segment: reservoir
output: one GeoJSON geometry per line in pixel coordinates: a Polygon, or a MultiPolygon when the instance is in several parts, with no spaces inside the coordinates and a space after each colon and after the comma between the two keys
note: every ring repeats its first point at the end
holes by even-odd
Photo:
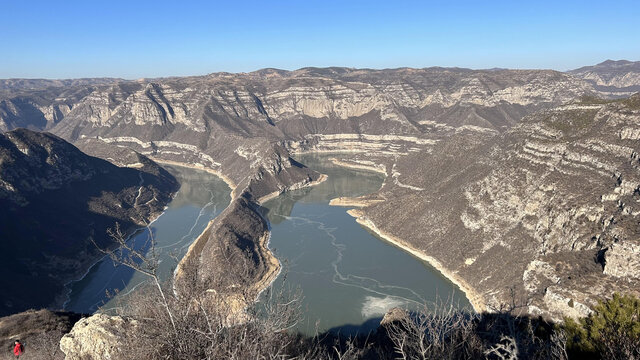
{"type": "MultiPolygon", "coordinates": [[[[375,329],[384,313],[392,307],[417,309],[424,304],[450,300],[460,307],[470,307],[466,297],[458,288],[425,262],[382,240],[362,227],[346,211],[350,208],[330,206],[329,201],[340,196],[354,197],[374,192],[379,189],[384,179],[380,174],[333,165],[329,156],[305,155],[296,160],[328,176],[327,180],[316,186],[288,192],[263,204],[262,209],[271,226],[270,247],[282,264],[282,271],[274,283],[274,289],[301,290],[303,318],[297,330],[312,335],[315,331],[336,330],[346,335],[375,329]]],[[[180,189],[165,211],[149,227],[157,244],[160,259],[159,272],[162,279],[170,279],[178,259],[182,258],[189,246],[202,232],[210,220],[214,218],[230,203],[230,188],[215,175],[203,171],[181,167],[165,166],[181,183],[180,189]]],[[[124,266],[115,266],[110,258],[104,258],[90,269],[82,279],[69,285],[70,297],[64,309],[82,313],[93,313],[100,307],[107,312],[119,303],[105,294],[117,291],[121,301],[148,278],[124,266]]],[[[142,248],[149,237],[149,230],[144,229],[133,235],[132,241],[142,248]]]]}
{"type": "MultiPolygon", "coordinates": [[[[218,177],[205,171],[182,167],[171,166],[163,164],[163,167],[176,177],[181,185],[179,190],[164,212],[149,227],[134,234],[132,240],[138,249],[143,247],[149,238],[149,228],[153,235],[160,260],[158,272],[161,279],[166,280],[170,278],[176,265],[176,258],[181,260],[189,246],[205,229],[209,221],[216,217],[230,203],[230,187],[218,177]]],[[[110,258],[106,257],[91,268],[82,279],[69,285],[71,291],[69,299],[65,305],[65,309],[81,313],[94,313],[101,305],[105,311],[116,304],[115,298],[108,298],[107,293],[119,292],[118,296],[125,296],[149,277],[140,274],[125,266],[115,266],[110,258]]]]}
{"type": "Polygon", "coordinates": [[[382,316],[392,307],[418,309],[424,304],[431,304],[436,301],[452,301],[456,306],[472,309],[464,294],[452,283],[427,263],[388,243],[363,228],[346,211],[350,208],[330,206],[329,201],[340,196],[355,197],[374,192],[379,189],[384,179],[380,174],[336,166],[329,160],[330,156],[304,155],[296,159],[311,168],[329,176],[326,181],[314,187],[288,192],[263,204],[266,215],[271,224],[271,238],[269,246],[283,265],[283,270],[274,284],[275,288],[301,289],[303,297],[302,307],[304,318],[298,329],[307,334],[315,334],[316,326],[319,331],[332,330],[347,334],[369,331],[377,327],[382,316]]]}

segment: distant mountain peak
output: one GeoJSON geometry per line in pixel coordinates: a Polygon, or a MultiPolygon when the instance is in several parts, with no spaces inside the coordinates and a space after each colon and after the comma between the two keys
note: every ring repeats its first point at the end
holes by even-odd
{"type": "Polygon", "coordinates": [[[640,61],[618,60],[614,60],[608,59],[604,61],[595,65],[585,66],[572,70],[567,71],[570,73],[578,73],[588,71],[602,70],[606,71],[617,70],[621,70],[625,71],[631,69],[635,70],[640,69],[640,61]]]}
{"type": "Polygon", "coordinates": [[[608,59],[596,65],[583,67],[568,71],[568,73],[572,74],[594,85],[596,90],[611,93],[615,93],[621,96],[627,96],[634,92],[640,91],[640,61],[618,60],[614,60],[608,59]]]}
{"type": "Polygon", "coordinates": [[[633,62],[628,60],[614,60],[608,59],[596,65],[597,66],[622,66],[626,65],[633,64],[633,62]]]}

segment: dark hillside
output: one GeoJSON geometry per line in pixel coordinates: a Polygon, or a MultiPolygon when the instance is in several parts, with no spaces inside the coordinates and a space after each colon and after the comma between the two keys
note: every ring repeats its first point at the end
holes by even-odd
{"type": "Polygon", "coordinates": [[[5,290],[0,296],[0,316],[34,307],[45,307],[54,303],[60,306],[59,295],[64,283],[82,274],[100,255],[91,239],[103,246],[109,246],[106,230],[118,222],[126,229],[142,224],[161,211],[177,187],[177,182],[172,176],[147,159],[139,161],[138,168],[118,167],[104,160],[86,155],[72,145],[53,135],[20,129],[0,135],[0,268],[3,275],[0,279],[0,287],[5,290]]]}

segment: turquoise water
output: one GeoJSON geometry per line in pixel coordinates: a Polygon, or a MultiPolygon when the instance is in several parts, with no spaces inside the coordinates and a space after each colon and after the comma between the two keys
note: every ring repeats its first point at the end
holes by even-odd
{"type": "Polygon", "coordinates": [[[283,271],[274,284],[274,288],[301,289],[303,296],[304,322],[297,328],[306,334],[333,329],[345,333],[364,332],[375,328],[386,311],[394,307],[415,309],[438,300],[450,300],[461,307],[471,307],[467,299],[458,288],[425,262],[380,239],[356,223],[355,219],[346,213],[348,208],[327,205],[331,199],[342,196],[354,197],[377,191],[384,180],[382,176],[375,173],[348,169],[333,165],[326,156],[301,156],[297,161],[330,176],[325,182],[317,186],[286,193],[265,203],[266,215],[272,225],[270,247],[283,264],[283,271]]]}
{"type": "MultiPolygon", "coordinates": [[[[283,265],[283,270],[274,284],[274,289],[285,288],[302,291],[303,319],[297,329],[308,334],[326,330],[338,330],[344,333],[364,332],[376,328],[380,319],[388,309],[396,306],[413,309],[434,301],[450,299],[460,307],[468,307],[469,303],[462,292],[428,264],[385,242],[363,228],[346,212],[349,208],[329,206],[329,200],[342,196],[355,197],[376,191],[382,185],[383,177],[375,173],[342,168],[331,164],[327,156],[301,156],[298,161],[329,176],[326,181],[316,186],[286,193],[265,203],[264,211],[271,224],[270,246],[283,265]]],[[[168,167],[181,183],[181,188],[166,210],[150,227],[160,253],[160,277],[168,280],[176,264],[175,258],[181,258],[192,242],[204,229],[209,221],[219,214],[230,202],[228,186],[213,174],[186,168],[168,167]]],[[[106,295],[118,289],[121,300],[147,278],[123,266],[115,267],[111,259],[105,258],[92,267],[83,279],[70,285],[71,293],[65,308],[76,312],[93,313],[100,307],[105,311],[115,306],[116,301],[106,295]]],[[[142,247],[149,237],[148,229],[135,234],[133,241],[142,247]]]]}
{"type": "MultiPolygon", "coordinates": [[[[190,245],[205,229],[209,221],[217,216],[230,203],[230,188],[220,178],[206,172],[188,168],[187,167],[163,166],[178,179],[181,185],[180,189],[163,214],[152,223],[148,229],[142,230],[135,234],[132,240],[141,249],[149,238],[150,230],[155,240],[160,262],[158,272],[162,280],[170,279],[176,264],[175,258],[182,258],[190,245]]],[[[94,313],[100,306],[107,310],[116,303],[115,298],[108,298],[107,293],[119,292],[118,296],[125,296],[149,278],[124,266],[115,266],[111,259],[105,258],[90,269],[81,280],[70,284],[71,291],[69,300],[65,305],[65,309],[82,313],[94,313]]]]}

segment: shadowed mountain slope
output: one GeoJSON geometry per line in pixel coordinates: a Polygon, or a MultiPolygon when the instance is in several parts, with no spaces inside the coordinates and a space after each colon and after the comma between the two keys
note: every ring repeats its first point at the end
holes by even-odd
{"type": "Polygon", "coordinates": [[[108,247],[111,243],[105,232],[118,221],[124,229],[142,225],[160,213],[178,186],[175,178],[146,158],[129,150],[119,149],[121,161],[130,160],[132,168],[118,167],[104,160],[88,156],[72,145],[54,135],[18,129],[0,135],[0,266],[3,274],[0,285],[5,290],[0,297],[0,314],[12,313],[34,307],[42,307],[54,304],[61,305],[61,291],[64,283],[83,274],[89,265],[101,256],[91,239],[101,246],[108,247]]]}

